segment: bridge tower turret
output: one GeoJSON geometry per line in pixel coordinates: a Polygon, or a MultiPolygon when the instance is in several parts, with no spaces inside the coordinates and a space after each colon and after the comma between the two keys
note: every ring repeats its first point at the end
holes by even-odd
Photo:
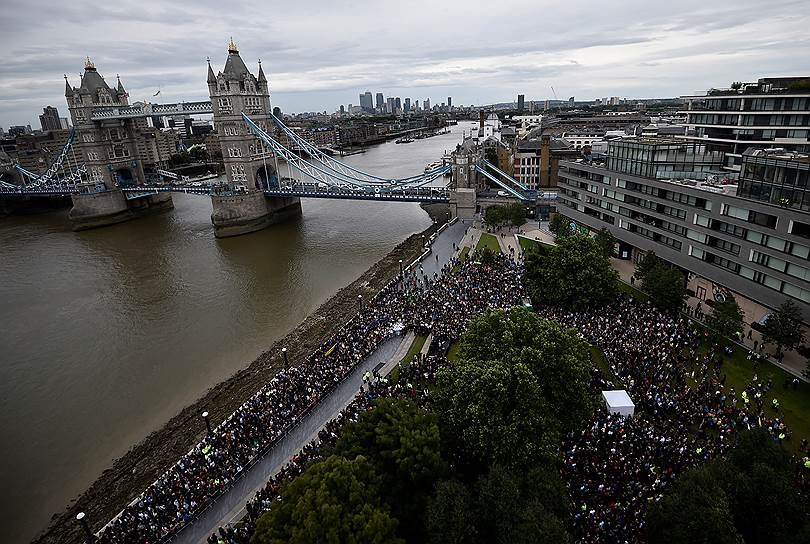
{"type": "Polygon", "coordinates": [[[209,61],[207,82],[213,109],[214,122],[221,146],[228,183],[229,193],[212,195],[213,212],[212,219],[217,237],[233,236],[258,230],[288,217],[301,215],[300,200],[296,198],[265,197],[263,190],[277,186],[278,182],[273,155],[248,130],[241,116],[245,112],[260,128],[270,130],[272,110],[267,79],[259,62],[258,78],[250,72],[239,54],[236,44],[232,38],[228,45],[228,55],[223,70],[215,75],[209,61]]]}

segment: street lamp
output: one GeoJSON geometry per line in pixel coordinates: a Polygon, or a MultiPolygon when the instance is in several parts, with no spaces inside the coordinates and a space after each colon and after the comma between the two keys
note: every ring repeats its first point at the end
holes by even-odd
{"type": "Polygon", "coordinates": [[[283,356],[284,360],[285,370],[289,370],[289,364],[287,352],[287,348],[283,347],[281,351],[282,351],[283,356]]]}
{"type": "Polygon", "coordinates": [[[359,294],[358,296],[359,310],[361,313],[363,309],[362,298],[362,294],[359,294]]]}
{"type": "Polygon", "coordinates": [[[208,434],[211,435],[213,434],[209,418],[209,412],[204,410],[201,414],[205,422],[208,434]]]}
{"type": "Polygon", "coordinates": [[[403,260],[401,259],[399,259],[399,264],[400,274],[401,278],[404,274],[403,271],[403,260]]]}
{"type": "Polygon", "coordinates": [[[86,516],[84,512],[80,512],[76,515],[76,519],[79,523],[84,531],[85,535],[85,543],[92,544],[95,540],[94,536],[91,531],[86,520],[86,516]]]}
{"type": "Polygon", "coordinates": [[[423,248],[426,247],[426,238],[424,234],[421,235],[423,248]]]}

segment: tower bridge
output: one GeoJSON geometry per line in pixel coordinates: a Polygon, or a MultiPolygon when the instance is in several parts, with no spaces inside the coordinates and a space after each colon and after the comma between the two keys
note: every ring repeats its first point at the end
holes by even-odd
{"type": "MultiPolygon", "coordinates": [[[[0,200],[70,196],[74,205],[69,216],[76,230],[118,223],[145,213],[172,209],[171,192],[210,196],[213,209],[211,217],[217,238],[244,234],[301,214],[300,198],[323,198],[402,202],[449,202],[453,216],[472,217],[479,208],[476,193],[487,188],[488,181],[503,188],[496,197],[531,203],[536,197],[516,180],[483,159],[481,149],[467,144],[458,146],[450,162],[432,170],[395,180],[368,173],[337,160],[308,142],[272,114],[268,82],[260,62],[255,76],[245,65],[232,39],[223,69],[216,74],[208,61],[207,84],[210,100],[169,104],[129,103],[127,93],[119,77],[115,87],[109,86],[88,57],[79,86],[74,88],[65,76],[65,96],[74,126],[63,149],[44,173],[37,173],[15,166],[22,183],[18,184],[0,180],[0,200]],[[209,188],[179,184],[176,176],[161,168],[171,150],[162,132],[149,124],[150,117],[212,113],[222,151],[227,182],[209,188]],[[279,163],[284,164],[300,178],[281,178],[279,163]],[[443,180],[451,175],[449,184],[443,180]]],[[[481,206],[493,202],[493,197],[481,199],[481,206]]]]}

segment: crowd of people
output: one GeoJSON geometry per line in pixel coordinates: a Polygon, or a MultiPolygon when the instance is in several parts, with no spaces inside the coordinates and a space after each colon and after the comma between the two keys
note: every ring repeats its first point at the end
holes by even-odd
{"type": "Polygon", "coordinates": [[[585,543],[632,543],[645,541],[645,518],[650,505],[661,499],[666,488],[680,473],[725,451],[733,444],[735,433],[758,425],[768,429],[776,443],[790,438],[777,402],[770,404],[776,409],[768,410],[765,399],[771,384],[756,377],[740,395],[724,383],[723,362],[726,352],[721,349],[701,349],[701,336],[685,318],[663,315],[649,304],[621,296],[613,304],[592,311],[572,312],[554,308],[541,308],[540,313],[576,330],[591,343],[602,349],[611,370],[635,404],[636,417],[624,418],[600,408],[583,430],[570,433],[563,442],[563,475],[567,482],[575,510],[574,515],[578,541],[585,543]]]}
{"type": "MultiPolygon", "coordinates": [[[[100,532],[98,541],[103,544],[152,544],[166,540],[189,523],[278,441],[322,398],[351,373],[359,362],[369,356],[386,340],[399,331],[411,329],[433,333],[434,338],[452,341],[462,333],[469,321],[490,307],[511,307],[522,299],[521,268],[504,256],[497,256],[486,263],[452,259],[439,273],[429,277],[417,269],[385,287],[335,335],[324,343],[302,363],[284,369],[180,459],[171,469],[164,473],[100,532]]],[[[286,470],[292,474],[295,470],[294,463],[286,470]]],[[[263,502],[255,502],[251,508],[259,508],[263,502]]]]}

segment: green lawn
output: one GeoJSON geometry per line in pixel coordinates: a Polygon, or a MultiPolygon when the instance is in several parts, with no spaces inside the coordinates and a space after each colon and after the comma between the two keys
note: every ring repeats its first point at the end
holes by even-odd
{"type": "Polygon", "coordinates": [[[534,251],[539,252],[544,252],[553,246],[522,236],[517,236],[518,241],[522,250],[526,253],[534,251]]]}
{"type": "MultiPolygon", "coordinates": [[[[793,453],[797,453],[799,443],[803,437],[810,439],[810,385],[802,380],[796,389],[782,387],[787,376],[792,380],[794,376],[769,362],[762,362],[758,365],[757,376],[760,383],[766,383],[769,379],[773,382],[770,390],[765,396],[765,413],[769,418],[775,415],[771,402],[774,397],[779,401],[781,410],[785,415],[785,421],[793,435],[791,440],[785,442],[786,448],[793,453]]],[[[747,350],[735,345],[731,356],[724,355],[724,363],[721,371],[726,374],[727,379],[725,384],[727,389],[733,387],[738,398],[738,405],[742,405],[742,398],[740,394],[752,380],[754,373],[752,363],[746,359],[747,350]]],[[[708,347],[705,342],[702,349],[705,351],[708,347]]]]}
{"type": "Polygon", "coordinates": [[[637,299],[642,302],[645,302],[649,300],[649,296],[645,293],[634,287],[624,282],[625,281],[618,280],[619,290],[637,299]]]}
{"type": "Polygon", "coordinates": [[[498,240],[494,235],[486,233],[482,233],[478,243],[475,249],[477,251],[481,250],[485,247],[490,248],[493,252],[500,253],[501,249],[498,240]]]}
{"type": "Polygon", "coordinates": [[[412,360],[415,355],[420,352],[423,347],[427,337],[422,335],[417,335],[411,345],[407,353],[401,361],[402,364],[409,364],[412,360]]]}
{"type": "Polygon", "coordinates": [[[453,363],[457,362],[459,355],[460,344],[461,343],[457,342],[451,345],[448,351],[447,358],[449,362],[453,363]]]}

